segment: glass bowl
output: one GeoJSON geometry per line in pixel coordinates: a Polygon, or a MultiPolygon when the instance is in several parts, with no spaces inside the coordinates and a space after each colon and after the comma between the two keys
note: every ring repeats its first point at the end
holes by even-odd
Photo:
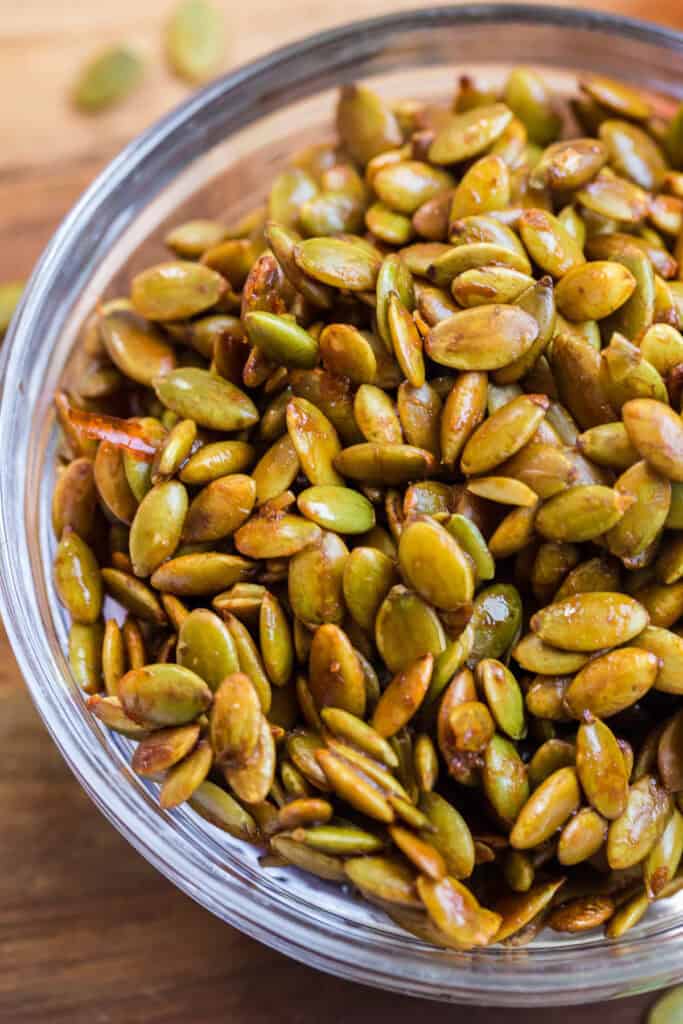
{"type": "Polygon", "coordinates": [[[522,63],[540,66],[560,90],[569,88],[577,70],[602,71],[681,98],[683,36],[654,26],[593,12],[498,4],[425,9],[336,28],[278,51],[209,85],[131,144],[93,184],[57,232],[36,269],[4,347],[0,442],[0,594],[5,625],[22,671],[46,725],[82,785],[113,824],[163,874],[209,910],[250,935],[313,966],[358,981],[401,992],[448,1001],[506,1006],[567,1004],[606,999],[672,983],[683,978],[683,899],[657,904],[643,922],[619,942],[543,934],[530,946],[518,949],[495,947],[470,953],[436,950],[395,927],[379,910],[340,888],[287,869],[260,869],[255,850],[222,833],[185,808],[162,813],[153,786],[131,773],[129,742],[105,731],[86,709],[65,662],[67,623],[53,591],[50,566],[54,545],[49,514],[56,435],[52,399],[82,322],[100,296],[121,293],[130,272],[161,256],[166,221],[197,215],[240,215],[255,201],[294,148],[329,133],[336,86],[356,79],[371,80],[384,95],[424,97],[447,93],[456,69],[469,69],[499,81],[509,66],[522,63]]]}

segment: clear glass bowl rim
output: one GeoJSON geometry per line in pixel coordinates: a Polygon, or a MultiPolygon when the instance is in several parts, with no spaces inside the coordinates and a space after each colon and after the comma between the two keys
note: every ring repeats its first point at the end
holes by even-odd
{"type": "MultiPolygon", "coordinates": [[[[378,945],[371,932],[360,936],[335,915],[325,913],[302,918],[297,908],[274,903],[258,893],[240,873],[218,864],[170,825],[134,787],[121,787],[104,743],[84,743],[69,702],[46,669],[52,657],[43,622],[38,615],[23,515],[32,496],[25,494],[19,418],[31,413],[31,393],[25,395],[23,385],[27,367],[21,353],[30,345],[50,291],[97,223],[97,214],[117,200],[122,205],[126,186],[136,175],[151,168],[155,153],[192,124],[213,104],[259,80],[276,81],[297,62],[307,62],[308,77],[324,75],[323,52],[357,43],[367,52],[411,31],[467,24],[487,25],[511,23],[600,31],[683,54],[683,34],[637,20],[590,10],[517,4],[476,4],[409,11],[351,23],[317,34],[277,50],[212,83],[167,115],[125,148],[96,179],[58,229],[36,267],[4,345],[1,362],[2,404],[0,411],[0,609],[13,650],[37,708],[66,761],[97,806],[142,855],[187,894],[237,928],[280,951],[320,969],[354,980],[399,992],[456,1002],[496,1005],[544,1005],[586,1002],[655,987],[683,977],[683,924],[630,943],[627,956],[606,958],[594,945],[565,949],[516,951],[492,950],[463,967],[447,957],[439,958],[418,943],[378,945]]],[[[290,98],[307,95],[301,83],[290,98]]],[[[262,108],[250,112],[253,119],[265,112],[262,108]]],[[[271,96],[271,110],[279,105],[271,96]]]]}

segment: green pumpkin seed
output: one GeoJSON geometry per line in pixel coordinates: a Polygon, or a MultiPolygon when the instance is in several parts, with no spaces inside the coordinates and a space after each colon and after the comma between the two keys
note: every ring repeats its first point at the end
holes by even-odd
{"type": "Polygon", "coordinates": [[[99,322],[99,333],[107,353],[112,361],[124,375],[146,386],[151,386],[156,378],[161,377],[175,368],[176,361],[172,346],[167,342],[159,329],[132,310],[124,309],[115,309],[102,316],[99,322]]]}
{"type": "Polygon", "coordinates": [[[614,870],[622,870],[637,864],[647,856],[661,837],[673,811],[671,799],[653,776],[645,775],[630,788],[627,805],[622,815],[610,824],[607,843],[607,857],[610,867],[614,870]]]}
{"type": "Polygon", "coordinates": [[[150,576],[165,560],[173,555],[180,541],[188,507],[188,499],[185,487],[177,481],[169,480],[154,487],[146,494],[139,505],[132,523],[130,533],[130,554],[135,575],[143,577],[150,576]]]}
{"type": "Polygon", "coordinates": [[[181,725],[192,721],[210,706],[212,698],[211,691],[203,680],[189,669],[174,664],[156,664],[129,671],[119,681],[119,696],[123,709],[128,716],[141,724],[152,723],[157,726],[168,726],[181,725]]]}
{"type": "Polygon", "coordinates": [[[54,583],[60,601],[69,612],[74,621],[86,625],[95,623],[99,618],[102,605],[103,593],[102,576],[95,556],[87,544],[74,531],[65,531],[56,551],[54,563],[54,583]]]}
{"type": "Polygon", "coordinates": [[[393,586],[379,608],[375,622],[375,638],[379,652],[390,671],[395,673],[401,671],[426,654],[439,655],[447,645],[442,625],[434,610],[418,595],[401,586],[393,586]]]}
{"type": "Polygon", "coordinates": [[[206,0],[184,0],[174,12],[166,28],[166,53],[170,66],[177,75],[191,83],[201,82],[212,76],[217,70],[223,55],[225,44],[225,29],[222,16],[218,9],[206,0]]]}
{"type": "Polygon", "coordinates": [[[472,564],[453,535],[441,525],[426,517],[410,522],[402,532],[399,544],[399,563],[405,579],[425,600],[439,608],[450,609],[471,601],[474,595],[474,574],[472,564]]]}
{"type": "Polygon", "coordinates": [[[297,503],[302,514],[323,528],[344,534],[364,533],[375,525],[374,509],[371,504],[364,496],[349,488],[334,486],[315,486],[302,491],[298,497],[297,503]]]}
{"type": "Polygon", "coordinates": [[[295,323],[272,313],[261,311],[253,311],[246,315],[245,326],[250,342],[257,347],[269,359],[286,366],[308,369],[316,365],[319,350],[317,341],[306,331],[295,323]]]}
{"type": "Polygon", "coordinates": [[[179,629],[176,655],[179,664],[193,671],[205,681],[212,691],[216,690],[224,678],[239,671],[240,667],[237,650],[233,638],[224,623],[212,612],[207,609],[201,608],[188,613],[179,629]]]}
{"type": "Polygon", "coordinates": [[[530,849],[546,841],[558,828],[562,826],[580,805],[580,794],[576,771],[571,767],[564,767],[553,773],[537,788],[521,810],[510,835],[511,845],[518,849],[530,849]]]}
{"type": "Polygon", "coordinates": [[[293,612],[301,621],[311,625],[318,625],[328,622],[340,624],[344,616],[342,585],[345,566],[348,556],[348,550],[342,541],[332,532],[324,532],[320,541],[296,553],[289,563],[288,584],[289,601],[293,612]]]}
{"type": "Polygon", "coordinates": [[[639,602],[626,595],[607,592],[583,592],[550,605],[533,616],[530,623],[532,629],[543,641],[563,650],[591,652],[625,643],[641,633],[648,623],[648,613],[639,602]]]}
{"type": "Polygon", "coordinates": [[[484,305],[461,311],[433,327],[425,341],[426,352],[436,363],[460,370],[493,370],[507,365],[522,355],[533,343],[538,335],[538,324],[530,315],[519,307],[495,305],[484,305]]]}
{"type": "Polygon", "coordinates": [[[116,45],[105,50],[85,66],[80,74],[73,91],[73,102],[78,109],[85,113],[96,113],[122,102],[141,82],[144,69],[142,61],[136,53],[127,47],[116,45]]]}
{"type": "Polygon", "coordinates": [[[218,593],[235,582],[249,577],[252,572],[252,563],[240,557],[210,551],[179,555],[163,563],[152,575],[151,580],[152,586],[161,591],[179,596],[199,596],[218,593]]]}
{"type": "Polygon", "coordinates": [[[435,164],[444,165],[455,163],[480,154],[499,138],[512,119],[513,113],[505,104],[497,103],[489,106],[477,107],[471,110],[452,116],[436,136],[429,149],[429,160],[435,164]]]}
{"type": "Polygon", "coordinates": [[[253,425],[258,419],[257,411],[250,398],[233,384],[206,371],[195,367],[187,367],[173,371],[155,383],[155,389],[161,402],[181,417],[194,420],[197,424],[213,430],[230,431],[243,429],[253,425]]]}

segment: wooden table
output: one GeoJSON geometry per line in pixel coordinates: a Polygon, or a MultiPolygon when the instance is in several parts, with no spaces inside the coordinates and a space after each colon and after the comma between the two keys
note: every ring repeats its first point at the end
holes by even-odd
{"type": "MultiPolygon", "coordinates": [[[[404,1024],[426,1013],[432,1024],[455,1020],[454,1008],[403,999],[315,973],[232,930],[202,910],[155,872],[95,810],[58,755],[30,702],[4,635],[0,630],[0,1019],[6,1024],[41,1021],[45,1024],[201,1024],[229,1020],[239,1024],[307,1024],[321,1020],[359,1024],[384,1020],[404,1024]]],[[[182,98],[187,90],[169,77],[158,58],[160,25],[172,4],[169,0],[116,0],[115,4],[82,0],[23,0],[2,5],[0,36],[0,280],[26,275],[54,228],[92,177],[126,141],[182,98]],[[147,84],[133,102],[96,120],[76,116],[65,99],[74,73],[95,46],[127,39],[149,56],[147,84]]],[[[275,46],[338,21],[417,5],[420,0],[347,0],[339,9],[314,0],[251,0],[247,3],[220,0],[228,18],[231,39],[225,66],[236,65],[275,46]]],[[[607,1020],[635,1024],[651,999],[644,997],[605,1006],[552,1012],[555,1024],[595,1024],[607,1020]]],[[[603,0],[593,5],[683,28],[682,0],[603,0]]],[[[541,1024],[549,1019],[548,1011],[465,1010],[469,1024],[541,1024]]]]}

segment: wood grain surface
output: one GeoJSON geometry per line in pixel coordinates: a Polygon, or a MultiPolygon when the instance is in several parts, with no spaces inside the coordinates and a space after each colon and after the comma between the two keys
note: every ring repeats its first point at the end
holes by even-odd
{"type": "MultiPolygon", "coordinates": [[[[180,893],[148,865],[97,812],[64,765],[31,704],[4,635],[0,629],[0,1020],[5,1024],[211,1024],[228,1020],[236,1024],[316,1024],[320,1021],[405,1024],[427,1014],[430,1024],[445,1024],[459,1017],[458,1009],[398,997],[320,975],[252,941],[218,921],[180,893]]],[[[160,57],[160,29],[173,0],[0,0],[0,280],[26,275],[57,224],[95,174],[124,143],[186,95],[185,87],[168,76],[160,57]],[[148,58],[147,85],[124,107],[96,119],[79,117],[69,107],[67,96],[74,74],[93,48],[122,39],[135,44],[148,58]]],[[[226,69],[301,35],[352,18],[418,6],[419,0],[345,0],[343,5],[322,4],[319,0],[248,0],[220,0],[230,26],[226,69]]],[[[463,1009],[469,1024],[602,1024],[606,1021],[637,1024],[653,997],[642,997],[601,1006],[553,1011],[463,1009]]],[[[593,5],[683,28],[682,0],[604,0],[593,5]]]]}

